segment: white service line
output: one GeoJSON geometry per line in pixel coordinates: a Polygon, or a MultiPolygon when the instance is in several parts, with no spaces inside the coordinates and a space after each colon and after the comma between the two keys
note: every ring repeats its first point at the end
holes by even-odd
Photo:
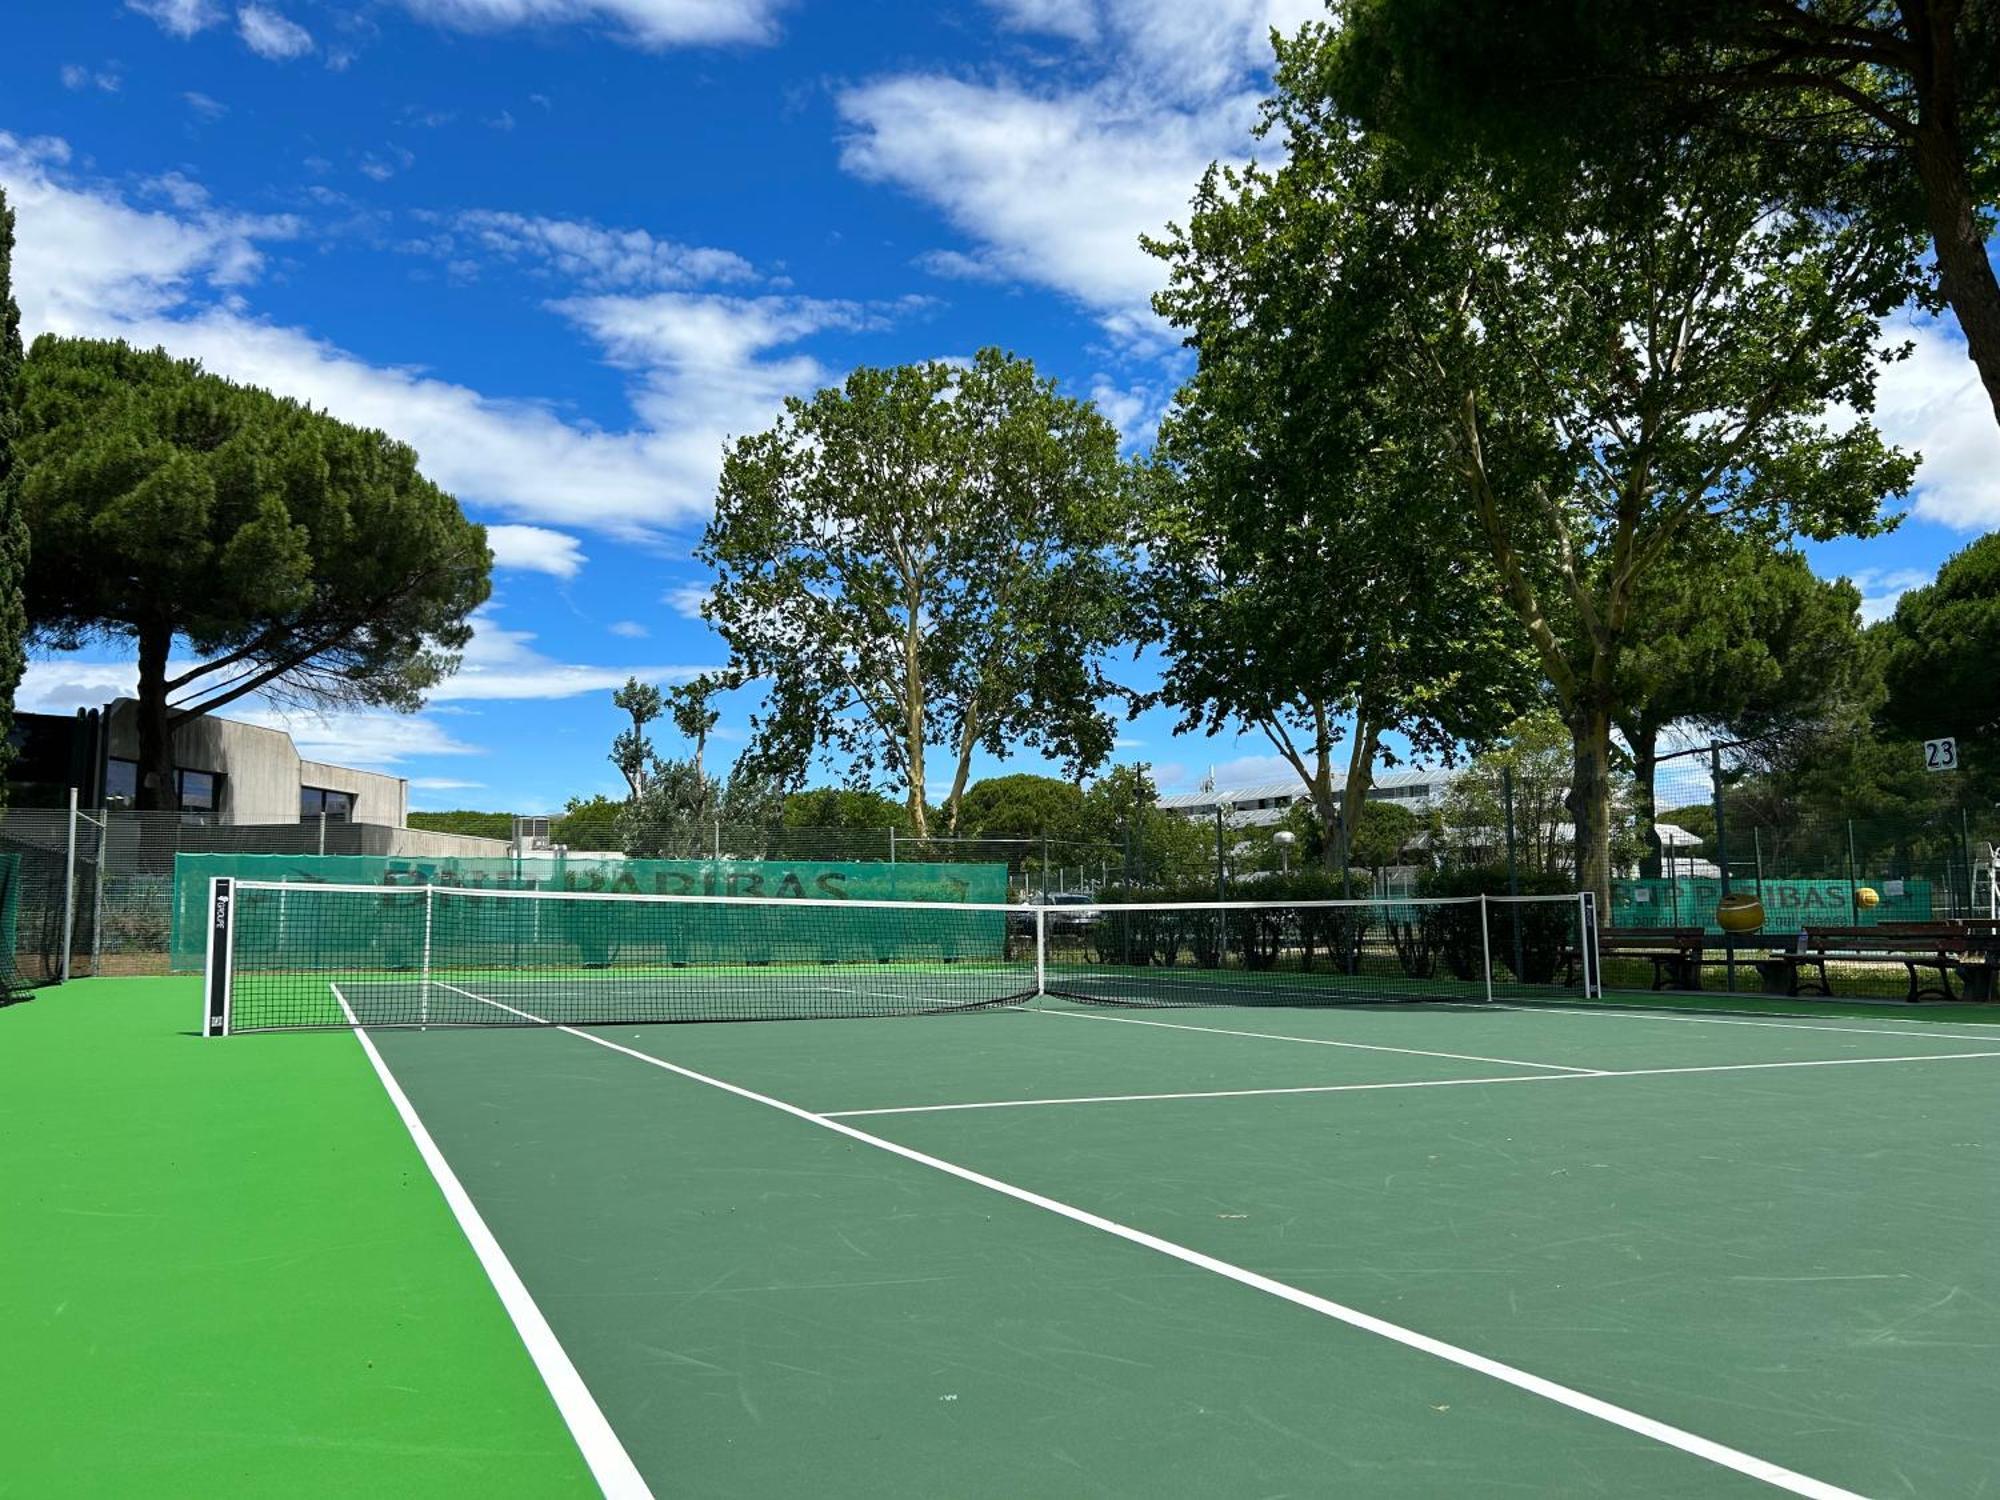
{"type": "Polygon", "coordinates": [[[481,1264],[528,1351],[598,1485],[608,1500],[653,1500],[649,1488],[519,1276],[339,988],[329,986],[397,1112],[481,1264]]]}
{"type": "Polygon", "coordinates": [[[1215,1027],[1068,1011],[1034,1009],[1031,1013],[1063,1018],[1157,1027],[1264,1040],[1455,1060],[1485,1062],[1509,1066],[1544,1069],[1559,1073],[1590,1075],[1601,1070],[1576,1066],[1463,1053],[1420,1049],[1319,1038],[1312,1038],[1215,1027]]]}
{"type": "Polygon", "coordinates": [[[1055,1105],[1323,1094],[1521,1083],[1547,1083],[1596,1079],[1721,1073],[1988,1058],[2000,1057],[2000,1050],[1943,1054],[1803,1060],[1640,1069],[1616,1069],[1488,1077],[1224,1090],[1019,1099],[826,1111],[823,1118],[838,1119],[880,1115],[916,1114],[1055,1105]]]}
{"type": "Polygon", "coordinates": [[[918,1150],[785,1101],[690,1069],[575,1027],[559,1026],[557,1030],[665,1071],[779,1111],[816,1126],[1172,1258],[1370,1334],[1432,1356],[1588,1416],[1811,1500],[1863,1500],[1854,1492],[1798,1472],[1534,1374],[1089,1211],[918,1150]]]}
{"type": "Polygon", "coordinates": [[[1959,1033],[1900,1027],[1859,1027],[1812,1024],[1806,1021],[1788,1021],[1700,1015],[1684,1015],[1637,1009],[1584,1008],[1559,1004],[1535,1005],[1508,1005],[1502,1002],[1496,1007],[1518,1014],[1555,1015],[1580,1018],[1656,1021],[1690,1024],[1732,1025],[1850,1034],[1990,1042],[2000,1038],[2000,1026],[1986,1033],[1959,1033]]]}

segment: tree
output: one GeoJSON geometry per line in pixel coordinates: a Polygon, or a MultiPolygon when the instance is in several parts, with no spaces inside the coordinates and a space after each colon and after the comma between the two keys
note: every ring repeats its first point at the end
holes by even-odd
{"type": "Polygon", "coordinates": [[[1405,863],[1409,849],[1426,830],[1425,820],[1414,810],[1401,804],[1378,799],[1369,801],[1361,811],[1351,846],[1351,858],[1364,868],[1374,870],[1405,863]]]}
{"type": "Polygon", "coordinates": [[[1829,726],[1829,714],[1849,698],[1861,653],[1858,591],[1849,582],[1820,580],[1795,550],[1775,552],[1725,537],[1721,555],[1701,558],[1675,557],[1662,564],[1634,593],[1634,634],[1622,655],[1614,721],[1632,761],[1634,823],[1642,846],[1641,876],[1658,877],[1662,848],[1656,830],[1655,785],[1659,737],[1671,724],[1760,744],[1819,733],[1829,726]]]}
{"type": "Polygon", "coordinates": [[[1879,718],[1883,726],[1903,738],[1920,739],[1952,735],[1989,742],[2000,732],[2000,620],[2000,531],[1975,541],[1945,561],[1933,583],[1903,594],[1891,619],[1876,628],[1886,652],[1884,664],[1887,693],[1879,718]]]}
{"type": "Polygon", "coordinates": [[[1612,724],[1639,588],[1676,551],[1734,535],[1767,546],[1789,536],[1869,535],[1887,528],[1880,500],[1906,491],[1914,468],[1864,418],[1833,426],[1830,408],[1868,411],[1878,370],[1879,320],[1906,286],[1916,244],[1861,219],[1799,214],[1773,206],[1763,154],[1672,135],[1632,139],[1615,165],[1584,164],[1560,183],[1521,190],[1475,161],[1437,167],[1359,132],[1324,104],[1328,30],[1311,26],[1282,46],[1270,124],[1284,127],[1295,202],[1312,207],[1308,232],[1326,241],[1328,272],[1290,298],[1290,315],[1347,358],[1314,396],[1323,401],[1386,399],[1449,446],[1455,483],[1573,739],[1569,802],[1581,884],[1607,898],[1611,861],[1612,724]]]}
{"type": "Polygon", "coordinates": [[[1308,177],[1211,169],[1198,191],[1189,228],[1147,245],[1175,269],[1155,308],[1186,330],[1201,362],[1163,426],[1150,477],[1146,535],[1148,626],[1169,657],[1158,697],[1182,710],[1181,730],[1256,727],[1294,770],[1330,838],[1321,847],[1326,868],[1346,870],[1351,838],[1391,732],[1417,754],[1444,758],[1503,729],[1529,700],[1533,672],[1463,508],[1455,503],[1444,445],[1406,422],[1393,401],[1322,399],[1347,358],[1295,315],[1338,270],[1337,251],[1312,232],[1317,206],[1308,177]],[[1335,750],[1347,739],[1346,773],[1336,781],[1335,750]]]}
{"type": "Polygon", "coordinates": [[[622,804],[609,797],[599,794],[586,799],[574,796],[568,798],[562,815],[551,820],[549,837],[552,843],[568,849],[589,850],[609,849],[617,842],[616,821],[622,804]]]}
{"type": "Polygon", "coordinates": [[[488,597],[491,560],[483,529],[466,521],[452,497],[418,473],[416,453],[379,432],[347,426],[305,406],[203,373],[198,364],[115,342],[38,338],[24,367],[20,461],[25,509],[38,541],[27,590],[29,621],[41,641],[65,651],[96,637],[133,641],[138,656],[139,807],[177,807],[171,737],[178,727],[254,693],[282,701],[417,708],[426,690],[454,669],[472,631],[467,617],[488,597]],[[193,650],[194,665],[171,661],[177,640],[193,650]]]}
{"type": "Polygon", "coordinates": [[[413,811],[408,814],[407,822],[410,828],[450,834],[511,841],[514,833],[513,816],[508,813],[460,809],[444,811],[413,811]]]}
{"type": "Polygon", "coordinates": [[[1575,875],[1575,842],[1565,826],[1569,776],[1572,768],[1568,728],[1558,715],[1544,710],[1519,720],[1498,745],[1476,757],[1466,769],[1454,777],[1437,803],[1443,842],[1457,863],[1470,866],[1502,865],[1507,857],[1508,798],[1511,791],[1514,841],[1519,869],[1550,874],[1575,875]]]}
{"type": "Polygon", "coordinates": [[[878,778],[901,790],[914,832],[928,833],[926,754],[941,748],[953,770],[942,816],[954,832],[973,754],[1037,747],[1080,775],[1110,753],[1114,726],[1098,704],[1112,690],[1100,667],[1104,652],[1128,633],[1121,570],[1130,494],[1114,428],[1088,404],[1062,397],[1023,360],[989,348],[964,369],[937,363],[860,371],[808,400],[791,399],[772,430],[739,440],[725,455],[715,514],[697,555],[718,573],[704,613],[732,650],[727,686],[761,678],[768,696],[753,724],[752,761],[793,781],[816,756],[845,756],[857,786],[878,778]]]}
{"type": "Polygon", "coordinates": [[[21,497],[21,472],[14,449],[19,428],[18,401],[23,359],[19,311],[11,290],[11,259],[14,241],[14,214],[0,190],[0,805],[5,805],[6,769],[12,757],[11,737],[15,694],[25,667],[26,615],[23,594],[28,557],[28,535],[21,497]]]}
{"type": "Polygon", "coordinates": [[[1341,7],[1341,42],[1326,76],[1331,94],[1364,122],[1451,152],[1471,142],[1521,158],[1588,158],[1635,132],[1700,130],[1730,147],[1777,145],[1789,165],[1784,186],[1789,200],[1806,210],[1864,211],[1887,226],[1920,222],[1933,244],[1935,291],[1954,308],[1995,413],[2000,420],[2000,286],[1986,248],[2000,185],[2000,8],[1982,0],[1654,0],[1595,6],[1548,0],[1347,0],[1341,7]]]}
{"type": "Polygon", "coordinates": [[[993,838],[1073,837],[1082,814],[1084,795],[1075,783],[1037,774],[1021,773],[984,779],[970,786],[961,803],[959,825],[967,836],[993,838]]]}
{"type": "Polygon", "coordinates": [[[878,793],[844,788],[817,788],[791,793],[784,798],[781,823],[788,829],[840,829],[876,832],[892,828],[900,835],[910,832],[906,807],[878,793]]]}
{"type": "Polygon", "coordinates": [[[711,699],[722,685],[717,678],[705,674],[670,688],[666,695],[666,705],[678,731],[693,744],[692,762],[697,770],[701,768],[708,736],[719,720],[719,712],[710,706],[711,699]]]}
{"type": "MultiPolygon", "coordinates": [[[[659,718],[663,711],[663,697],[659,687],[642,683],[635,677],[629,677],[627,683],[613,692],[613,704],[629,716],[630,725],[615,736],[609,758],[627,782],[630,797],[635,799],[643,794],[660,761],[646,732],[646,726],[659,718]]],[[[693,763],[698,772],[700,757],[698,752],[693,763]]]]}
{"type": "Polygon", "coordinates": [[[687,760],[655,760],[643,783],[617,813],[616,829],[622,850],[630,857],[684,859],[707,857],[712,852],[723,787],[687,760]]]}

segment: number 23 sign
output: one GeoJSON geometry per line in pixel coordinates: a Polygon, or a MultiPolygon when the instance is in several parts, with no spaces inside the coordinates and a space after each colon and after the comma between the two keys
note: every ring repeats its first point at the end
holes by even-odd
{"type": "Polygon", "coordinates": [[[1926,740],[1923,745],[1925,766],[1928,771],[1939,772],[1956,770],[1959,764],[1955,738],[1948,737],[1926,740]]]}

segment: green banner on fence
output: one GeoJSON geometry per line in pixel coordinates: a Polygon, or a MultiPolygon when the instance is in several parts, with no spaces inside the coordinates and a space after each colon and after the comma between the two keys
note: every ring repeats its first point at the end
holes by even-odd
{"type": "Polygon", "coordinates": [[[431,885],[467,888],[860,900],[890,900],[998,904],[1008,900],[1008,873],[1005,864],[973,864],[716,860],[633,860],[308,855],[177,854],[171,951],[174,971],[200,971],[205,961],[207,901],[210,880],[221,875],[246,880],[316,885],[331,884],[410,888],[431,885]]]}
{"type": "MultiPolygon", "coordinates": [[[[1927,879],[1878,879],[1849,882],[1845,879],[1731,880],[1732,893],[1759,895],[1765,910],[1764,932],[1793,933],[1808,925],[1870,925],[1881,922],[1930,920],[1933,914],[1932,883],[1927,879]],[[1875,905],[1854,899],[1863,890],[1875,893],[1875,905]]],[[[1619,880],[1612,882],[1611,927],[1701,927],[1719,933],[1715,913],[1723,892],[1720,878],[1696,878],[1619,880]]]]}

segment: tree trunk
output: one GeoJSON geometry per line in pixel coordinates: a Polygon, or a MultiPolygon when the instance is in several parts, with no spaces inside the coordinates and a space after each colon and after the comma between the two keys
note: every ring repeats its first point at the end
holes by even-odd
{"type": "Polygon", "coordinates": [[[1367,722],[1365,714],[1357,713],[1347,773],[1342,790],[1335,833],[1337,848],[1337,869],[1342,878],[1342,896],[1348,895],[1347,882],[1354,833],[1365,810],[1367,796],[1372,784],[1373,765],[1379,749],[1379,731],[1367,722]]]}
{"type": "Polygon", "coordinates": [[[179,806],[172,741],[172,724],[167,699],[167,667],[172,641],[171,627],[146,626],[138,634],[138,754],[136,808],[148,811],[175,811],[179,806]]]}
{"type": "Polygon", "coordinates": [[[1592,693],[1569,717],[1574,752],[1571,785],[1566,802],[1573,828],[1577,886],[1596,893],[1602,911],[1609,911],[1611,863],[1610,846],[1611,787],[1610,768],[1610,712],[1602,696],[1592,693]]]}
{"type": "Polygon", "coordinates": [[[1643,879],[1661,878],[1663,848],[1657,827],[1657,807],[1655,791],[1658,729],[1650,720],[1641,719],[1624,727],[1623,731],[1633,757],[1634,775],[1634,814],[1644,851],[1641,856],[1639,873],[1643,879]]]}
{"type": "Polygon", "coordinates": [[[1976,197],[1966,165],[1968,148],[1961,128],[1955,30],[1946,16],[1932,20],[1933,34],[1912,37],[1925,56],[1925,64],[1917,69],[1919,116],[1913,155],[1924,198],[1927,223],[1933,240],[1939,284],[1956,315],[1996,416],[2000,422],[2000,285],[1979,230],[1976,197]]]}

